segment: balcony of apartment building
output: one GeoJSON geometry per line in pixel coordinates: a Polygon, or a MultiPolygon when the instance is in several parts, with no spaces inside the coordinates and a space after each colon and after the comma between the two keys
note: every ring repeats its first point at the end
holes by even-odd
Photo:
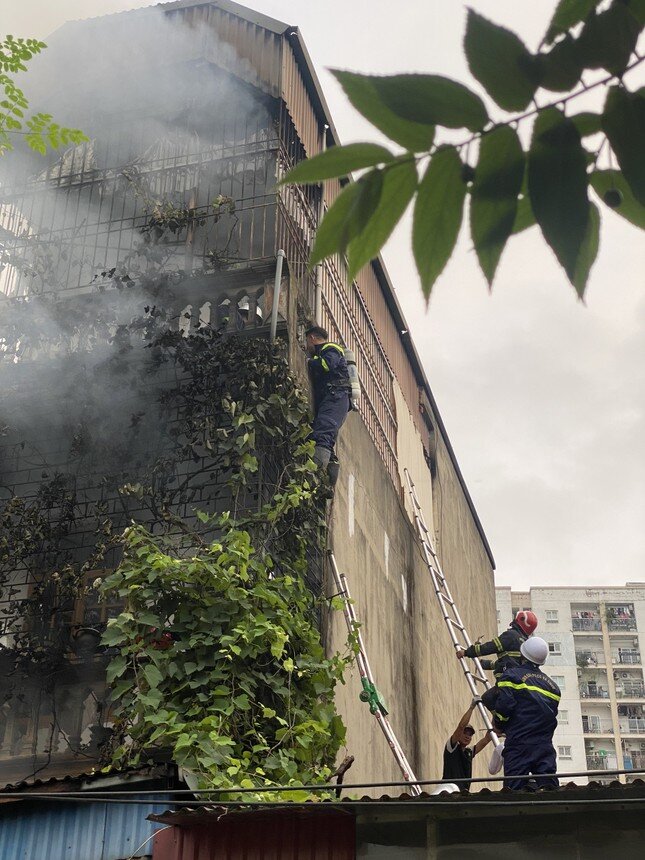
{"type": "Polygon", "coordinates": [[[571,612],[572,632],[586,634],[600,632],[602,629],[602,623],[599,604],[571,604],[571,612]]]}
{"type": "Polygon", "coordinates": [[[599,635],[595,637],[585,637],[582,641],[576,637],[575,646],[575,652],[576,664],[579,669],[582,669],[606,666],[606,659],[602,639],[599,635]]]}
{"type": "Polygon", "coordinates": [[[645,686],[642,669],[637,669],[632,668],[623,670],[614,670],[614,680],[617,699],[640,699],[645,698],[645,686]]]}
{"type": "Polygon", "coordinates": [[[617,760],[615,744],[613,740],[605,741],[607,740],[593,741],[585,739],[585,748],[587,769],[591,771],[608,771],[617,769],[617,760]]]}
{"type": "Polygon", "coordinates": [[[590,735],[606,735],[613,736],[614,732],[614,728],[609,704],[605,705],[591,705],[587,704],[583,705],[582,722],[583,734],[587,736],[590,735]]]}
{"type": "Polygon", "coordinates": [[[610,698],[607,676],[606,670],[598,670],[595,666],[578,668],[579,694],[581,699],[600,700],[606,700],[610,698]]]}
{"type": "Polygon", "coordinates": [[[626,643],[617,645],[612,642],[612,665],[633,665],[638,666],[642,665],[642,659],[639,647],[638,639],[626,643]]]}
{"type": "Polygon", "coordinates": [[[645,735],[645,707],[641,704],[624,704],[622,703],[618,705],[618,713],[619,725],[621,736],[632,735],[645,735]]]}
{"type": "Polygon", "coordinates": [[[623,757],[625,770],[638,772],[631,776],[627,775],[627,781],[638,778],[643,779],[645,775],[645,741],[623,741],[623,757]]]}
{"type": "Polygon", "coordinates": [[[627,632],[636,632],[637,630],[634,608],[634,604],[606,604],[606,615],[607,627],[610,634],[617,634],[627,632]]]}

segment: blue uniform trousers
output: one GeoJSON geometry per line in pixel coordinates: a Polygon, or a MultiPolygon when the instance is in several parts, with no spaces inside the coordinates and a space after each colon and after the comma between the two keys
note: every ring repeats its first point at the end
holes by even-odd
{"type": "Polygon", "coordinates": [[[515,779],[511,777],[527,774],[533,774],[538,787],[557,787],[559,782],[556,776],[543,777],[539,774],[553,774],[557,771],[556,760],[556,754],[550,737],[541,739],[537,738],[528,743],[521,741],[515,744],[507,739],[503,753],[505,781],[504,786],[514,790],[527,789],[528,779],[515,779]]]}
{"type": "Polygon", "coordinates": [[[338,433],[348,414],[350,402],[347,391],[340,389],[330,389],[320,400],[312,426],[311,436],[317,446],[333,451],[338,433]]]}

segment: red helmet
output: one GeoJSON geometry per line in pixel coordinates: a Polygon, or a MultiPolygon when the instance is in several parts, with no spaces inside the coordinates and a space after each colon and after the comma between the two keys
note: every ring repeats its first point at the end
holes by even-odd
{"type": "Polygon", "coordinates": [[[528,637],[534,632],[538,625],[538,619],[534,612],[527,610],[521,610],[516,613],[514,621],[528,637]]]}

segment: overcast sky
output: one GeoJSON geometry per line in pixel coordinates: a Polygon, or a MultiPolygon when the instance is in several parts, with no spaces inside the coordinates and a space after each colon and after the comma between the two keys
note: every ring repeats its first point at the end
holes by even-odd
{"type": "MultiPolygon", "coordinates": [[[[596,585],[645,580],[645,372],[645,253],[642,233],[605,208],[600,253],[591,276],[585,306],[580,303],[535,227],[514,240],[503,256],[493,293],[489,294],[466,235],[462,235],[457,252],[435,287],[427,313],[421,296],[410,249],[409,223],[400,227],[383,253],[461,466],[497,561],[497,583],[520,588],[542,585],[596,585]]],[[[469,75],[461,51],[466,5],[454,0],[324,0],[253,0],[252,8],[301,28],[344,143],[379,135],[351,109],[327,68],[338,67],[364,72],[424,71],[452,76],[477,88],[469,75]]],[[[129,0],[1,0],[0,32],[43,38],[67,20],[153,5],[129,0]]],[[[488,17],[516,30],[535,50],[556,0],[530,4],[509,0],[470,0],[469,4],[488,17]]]]}

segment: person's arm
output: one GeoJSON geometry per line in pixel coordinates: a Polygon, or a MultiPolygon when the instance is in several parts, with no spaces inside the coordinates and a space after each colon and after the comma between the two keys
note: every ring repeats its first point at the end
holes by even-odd
{"type": "Polygon", "coordinates": [[[462,716],[456,728],[450,738],[450,742],[453,747],[456,744],[459,736],[463,730],[469,723],[475,706],[474,700],[473,702],[467,711],[462,716]]]}
{"type": "Polygon", "coordinates": [[[498,654],[504,650],[501,641],[499,637],[496,637],[488,642],[480,643],[476,643],[470,646],[466,649],[457,649],[457,657],[460,659],[467,657],[471,658],[483,656],[483,655],[498,654]]]}
{"type": "Polygon", "coordinates": [[[490,733],[491,732],[487,731],[484,737],[480,740],[476,744],[473,749],[473,757],[483,750],[491,741],[490,733]]]}

